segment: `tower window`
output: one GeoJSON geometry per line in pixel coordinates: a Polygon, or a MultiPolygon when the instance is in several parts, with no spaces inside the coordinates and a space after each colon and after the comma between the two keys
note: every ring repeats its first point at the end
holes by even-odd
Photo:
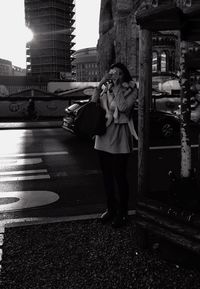
{"type": "Polygon", "coordinates": [[[161,72],[166,72],[167,70],[167,56],[166,52],[163,51],[161,54],[161,72]]]}
{"type": "Polygon", "coordinates": [[[152,57],[152,72],[157,72],[158,70],[158,56],[157,52],[153,52],[152,57]]]}

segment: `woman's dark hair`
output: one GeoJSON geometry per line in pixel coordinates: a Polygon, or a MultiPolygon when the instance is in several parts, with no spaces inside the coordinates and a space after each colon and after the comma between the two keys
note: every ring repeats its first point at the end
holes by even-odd
{"type": "Polygon", "coordinates": [[[123,75],[123,80],[126,82],[128,82],[132,80],[132,78],[129,71],[125,65],[121,63],[114,63],[116,64],[112,64],[110,67],[110,69],[116,68],[120,68],[118,69],[122,70],[124,77],[123,75]]]}

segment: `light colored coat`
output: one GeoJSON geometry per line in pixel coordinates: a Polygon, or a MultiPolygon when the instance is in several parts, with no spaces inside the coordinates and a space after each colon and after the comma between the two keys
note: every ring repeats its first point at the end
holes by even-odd
{"type": "MultiPolygon", "coordinates": [[[[113,120],[115,124],[123,124],[127,123],[131,132],[135,139],[139,139],[136,132],[134,126],[133,120],[131,116],[134,104],[135,104],[137,97],[137,88],[135,82],[131,81],[130,83],[125,82],[120,85],[116,86],[108,85],[110,86],[105,86],[100,96],[100,101],[103,108],[104,108],[106,112],[107,124],[106,122],[107,128],[113,120]]],[[[99,92],[96,90],[93,97],[92,101],[97,101],[99,92]]]]}

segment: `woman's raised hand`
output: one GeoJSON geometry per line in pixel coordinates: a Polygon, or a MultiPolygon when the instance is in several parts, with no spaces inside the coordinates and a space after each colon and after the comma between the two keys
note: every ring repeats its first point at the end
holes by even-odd
{"type": "Polygon", "coordinates": [[[107,82],[109,79],[110,81],[110,76],[109,72],[106,72],[104,76],[102,78],[99,84],[101,86],[107,82]]]}

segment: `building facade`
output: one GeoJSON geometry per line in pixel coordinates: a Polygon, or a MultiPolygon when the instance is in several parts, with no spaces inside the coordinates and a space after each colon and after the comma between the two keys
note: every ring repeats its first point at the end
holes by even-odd
{"type": "Polygon", "coordinates": [[[74,18],[75,13],[74,9],[75,7],[74,0],[25,0],[25,16],[26,24],[32,31],[34,35],[33,40],[27,44],[27,74],[32,77],[36,78],[40,81],[48,80],[69,79],[71,78],[71,71],[72,53],[74,52],[72,49],[74,44],[73,40],[74,36],[73,34],[74,28],[73,26],[75,21],[74,18]]]}
{"type": "Polygon", "coordinates": [[[13,76],[26,76],[26,69],[13,65],[12,66],[13,76]]]}
{"type": "MultiPolygon", "coordinates": [[[[136,20],[136,14],[139,9],[145,9],[149,6],[156,7],[159,5],[165,5],[169,4],[170,0],[145,0],[101,0],[100,18],[99,25],[99,38],[97,47],[98,55],[98,63],[101,77],[113,62],[122,62],[127,66],[132,76],[136,80],[138,80],[139,72],[139,30],[140,28],[136,20]]],[[[166,30],[161,32],[162,31],[158,31],[152,34],[152,82],[154,87],[158,89],[158,83],[162,83],[171,79],[177,78],[180,68],[180,36],[178,30],[166,30]]],[[[200,49],[200,42],[197,42],[188,44],[191,49],[200,49]]],[[[192,82],[199,82],[199,72],[195,71],[194,75],[192,75],[192,82]]]]}
{"type": "Polygon", "coordinates": [[[90,47],[92,48],[88,48],[77,50],[74,54],[74,59],[72,63],[74,67],[74,70],[76,81],[85,82],[94,82],[98,81],[98,74],[97,55],[97,51],[96,47],[90,47]]]}
{"type": "MultiPolygon", "coordinates": [[[[100,36],[98,43],[98,62],[100,70],[102,76],[112,63],[117,62],[121,62],[126,65],[131,73],[132,77],[136,80],[138,79],[139,71],[139,27],[136,22],[135,14],[139,6],[141,1],[137,0],[134,1],[130,0],[101,0],[100,22],[99,31],[100,36]]],[[[176,33],[167,31],[162,33],[160,32],[152,34],[153,49],[152,50],[152,61],[153,83],[154,87],[156,87],[158,82],[163,82],[173,76],[177,73],[179,63],[177,62],[178,56],[178,38],[176,33]]]]}
{"type": "Polygon", "coordinates": [[[0,76],[6,77],[7,76],[26,76],[26,69],[13,65],[11,61],[9,60],[4,59],[0,59],[0,76]]]}
{"type": "Polygon", "coordinates": [[[13,75],[12,64],[12,62],[8,60],[2,59],[0,59],[0,76],[9,76],[13,75]]]}
{"type": "Polygon", "coordinates": [[[162,32],[153,33],[152,38],[152,71],[153,83],[154,87],[158,87],[158,84],[166,81],[170,79],[168,78],[174,78],[177,73],[179,65],[179,48],[178,43],[179,45],[179,39],[178,35],[174,32],[165,31],[167,32],[162,32]]]}

